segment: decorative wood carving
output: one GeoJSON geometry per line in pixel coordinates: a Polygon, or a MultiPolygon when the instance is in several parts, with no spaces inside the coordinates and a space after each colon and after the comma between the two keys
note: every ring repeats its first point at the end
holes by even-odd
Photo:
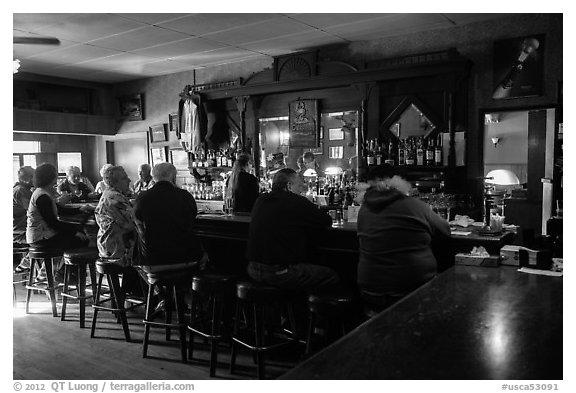
{"type": "Polygon", "coordinates": [[[275,57],[274,59],[275,81],[286,81],[291,80],[306,79],[316,75],[316,71],[317,51],[312,51],[310,52],[302,52],[297,54],[293,54],[275,57]]]}

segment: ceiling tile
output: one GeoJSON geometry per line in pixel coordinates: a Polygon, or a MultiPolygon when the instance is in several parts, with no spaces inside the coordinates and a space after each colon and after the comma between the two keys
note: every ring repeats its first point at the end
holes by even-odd
{"type": "Polygon", "coordinates": [[[112,56],[91,60],[81,63],[82,66],[95,67],[105,70],[115,69],[119,69],[125,67],[129,68],[131,67],[140,66],[148,63],[152,63],[158,61],[158,59],[153,58],[145,56],[142,56],[130,53],[123,53],[112,56]]]}
{"type": "Polygon", "coordinates": [[[349,23],[348,24],[325,28],[326,31],[352,41],[368,39],[374,39],[383,37],[416,32],[443,27],[449,27],[453,25],[439,14],[389,14],[371,20],[349,23]]]}
{"type": "Polygon", "coordinates": [[[37,33],[49,35],[53,36],[57,38],[66,39],[77,42],[85,42],[133,30],[147,25],[142,23],[130,20],[111,14],[73,14],[76,16],[66,19],[61,23],[37,30],[37,33]]]}
{"type": "Polygon", "coordinates": [[[461,25],[487,20],[495,19],[495,16],[503,17],[506,14],[494,15],[496,14],[472,13],[465,14],[461,13],[447,13],[443,15],[452,21],[459,25],[461,25]]]}
{"type": "Polygon", "coordinates": [[[180,55],[201,52],[223,48],[225,45],[220,43],[214,42],[200,38],[191,38],[179,41],[134,51],[134,53],[158,58],[172,58],[180,55]]]}
{"type": "Polygon", "coordinates": [[[178,19],[190,15],[179,13],[180,14],[172,13],[117,13],[116,15],[123,17],[140,22],[153,25],[178,19]]]}
{"type": "Polygon", "coordinates": [[[258,56],[258,54],[250,51],[238,48],[229,47],[212,51],[180,56],[173,58],[173,60],[182,63],[194,65],[198,65],[215,64],[227,60],[258,56]]]}
{"type": "Polygon", "coordinates": [[[31,32],[35,32],[53,25],[61,24],[67,19],[73,18],[77,14],[59,13],[38,13],[40,14],[32,13],[13,13],[13,28],[16,29],[31,32]]]}
{"type": "Polygon", "coordinates": [[[113,50],[95,47],[95,46],[80,44],[76,44],[60,49],[28,57],[31,58],[64,64],[77,63],[98,58],[101,58],[118,54],[119,52],[113,50]]]}
{"type": "Polygon", "coordinates": [[[95,46],[122,51],[132,51],[157,45],[189,38],[189,36],[185,34],[176,32],[166,29],[152,26],[141,28],[124,33],[117,34],[106,38],[91,41],[90,44],[95,46]]]}
{"type": "Polygon", "coordinates": [[[204,35],[205,37],[215,41],[222,42],[231,45],[240,45],[248,43],[276,37],[304,32],[314,30],[311,27],[286,17],[271,20],[248,26],[244,26],[217,33],[204,35]]]}
{"type": "Polygon", "coordinates": [[[241,46],[244,48],[272,56],[283,54],[296,51],[303,50],[319,46],[338,43],[344,43],[346,41],[338,37],[319,31],[312,31],[299,34],[289,35],[267,40],[259,41],[241,46]]]}
{"type": "Polygon", "coordinates": [[[366,20],[373,19],[379,16],[394,15],[392,14],[372,14],[368,13],[360,14],[338,13],[327,14],[321,13],[315,13],[313,14],[290,14],[290,18],[321,29],[329,26],[333,26],[366,20]]]}
{"type": "Polygon", "coordinates": [[[266,14],[244,13],[240,14],[193,14],[184,18],[163,23],[157,25],[177,31],[198,36],[202,36],[207,34],[236,28],[242,26],[261,22],[267,20],[280,18],[280,14],[266,14]]]}

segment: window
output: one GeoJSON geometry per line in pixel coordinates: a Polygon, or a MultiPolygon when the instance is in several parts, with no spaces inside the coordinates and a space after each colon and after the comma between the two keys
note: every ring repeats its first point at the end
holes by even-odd
{"type": "Polygon", "coordinates": [[[66,173],[67,168],[71,166],[77,166],[82,173],[82,161],[80,152],[74,152],[72,153],[57,153],[58,173],[66,173]]]}
{"type": "Polygon", "coordinates": [[[13,147],[14,153],[40,153],[41,151],[41,143],[38,141],[13,141],[13,147]]]}

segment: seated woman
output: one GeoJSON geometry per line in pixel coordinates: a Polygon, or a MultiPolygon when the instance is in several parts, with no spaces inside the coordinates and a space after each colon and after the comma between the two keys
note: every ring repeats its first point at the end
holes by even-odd
{"type": "MultiPolygon", "coordinates": [[[[81,226],[77,224],[63,222],[58,219],[58,209],[55,199],[57,194],[55,188],[57,180],[57,170],[52,164],[41,164],[36,169],[33,181],[36,188],[32,194],[27,213],[26,242],[35,247],[44,247],[55,248],[64,250],[88,246],[89,241],[81,226]]],[[[85,213],[91,210],[88,206],[78,208],[60,208],[60,212],[71,214],[85,213]]],[[[56,266],[57,270],[60,266],[56,266]]]]}
{"type": "Polygon", "coordinates": [[[228,199],[232,199],[232,212],[250,213],[259,193],[259,183],[257,178],[250,173],[251,167],[252,167],[250,155],[243,153],[238,156],[235,162],[230,176],[227,183],[226,192],[226,196],[228,199]]]}
{"type": "Polygon", "coordinates": [[[79,168],[75,166],[70,166],[66,172],[67,177],[58,187],[58,192],[61,194],[69,194],[72,201],[76,202],[80,200],[86,199],[90,196],[92,196],[89,188],[86,184],[81,181],[81,173],[79,168]]]}
{"type": "Polygon", "coordinates": [[[359,244],[358,285],[365,303],[372,311],[380,311],[434,277],[437,272],[437,264],[431,248],[432,240],[447,239],[450,235],[450,229],[447,221],[434,212],[427,204],[415,198],[408,196],[411,186],[409,182],[396,175],[394,167],[384,164],[375,168],[368,173],[370,187],[366,190],[358,216],[357,225],[359,244]]]}
{"type": "Polygon", "coordinates": [[[104,191],[105,191],[107,187],[104,181],[104,174],[107,169],[113,166],[112,164],[106,163],[101,168],[99,172],[102,179],[97,184],[94,191],[97,195],[102,195],[104,191]]]}
{"type": "Polygon", "coordinates": [[[97,237],[97,243],[100,259],[124,267],[122,286],[126,292],[135,292],[139,290],[138,272],[132,267],[134,250],[136,242],[136,230],[133,213],[133,209],[128,197],[130,180],[122,166],[114,166],[107,164],[102,173],[105,189],[95,210],[95,216],[99,229],[97,237]]]}

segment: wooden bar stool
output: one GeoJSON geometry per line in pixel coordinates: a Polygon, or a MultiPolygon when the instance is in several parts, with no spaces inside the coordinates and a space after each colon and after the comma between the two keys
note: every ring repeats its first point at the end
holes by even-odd
{"type": "Polygon", "coordinates": [[[42,247],[29,246],[29,255],[31,263],[30,273],[27,286],[26,313],[29,313],[29,305],[33,290],[39,290],[44,291],[49,297],[52,308],[52,314],[55,318],[58,316],[56,303],[56,292],[57,284],[55,283],[52,262],[54,258],[62,257],[64,251],[60,249],[53,249],[42,247]],[[36,275],[41,269],[42,264],[44,264],[46,273],[46,282],[36,279],[36,275]]]}
{"type": "Polygon", "coordinates": [[[94,310],[91,329],[91,338],[95,338],[95,333],[98,314],[99,310],[110,311],[116,315],[117,323],[121,323],[126,341],[130,342],[131,340],[126,311],[145,303],[140,301],[128,309],[125,306],[126,296],[121,286],[119,276],[123,273],[124,268],[118,265],[102,259],[98,259],[95,264],[98,275],[98,282],[94,302],[92,306],[94,310]],[[103,293],[102,289],[104,276],[105,277],[110,291],[105,299],[100,299],[103,293]],[[111,302],[111,306],[105,306],[105,302],[111,302]]]}
{"type": "Polygon", "coordinates": [[[217,363],[218,343],[227,336],[221,331],[227,327],[224,317],[224,307],[232,302],[235,288],[235,279],[231,276],[221,275],[213,273],[205,273],[205,274],[194,276],[192,282],[191,318],[188,327],[190,331],[190,336],[188,358],[192,360],[194,343],[194,335],[199,335],[210,342],[210,377],[214,377],[217,363]],[[203,318],[202,307],[206,303],[210,314],[207,318],[203,318]],[[195,318],[197,314],[199,318],[195,318]]]}
{"type": "Polygon", "coordinates": [[[292,302],[300,293],[258,283],[246,281],[237,283],[236,288],[237,303],[236,308],[232,341],[230,368],[230,372],[234,373],[238,344],[247,348],[254,353],[257,366],[257,375],[260,380],[265,378],[265,364],[264,353],[288,345],[292,345],[298,342],[296,334],[296,324],[292,302]],[[283,329],[280,322],[266,327],[264,322],[271,319],[268,313],[271,309],[280,310],[280,316],[284,310],[290,329],[283,329]],[[248,317],[244,327],[240,326],[241,314],[248,315],[252,310],[252,318],[248,317]]]}
{"type": "Polygon", "coordinates": [[[166,328],[166,340],[170,341],[170,328],[177,328],[179,331],[181,353],[181,359],[183,363],[187,363],[186,338],[187,325],[185,315],[185,294],[190,290],[193,275],[197,272],[196,265],[185,269],[156,272],[147,272],[148,291],[145,317],[143,321],[145,328],[143,344],[143,357],[146,358],[148,349],[150,330],[151,326],[166,328]],[[155,312],[152,303],[155,286],[160,289],[164,288],[166,296],[165,303],[165,311],[166,317],[165,322],[154,322],[155,312]],[[171,317],[172,311],[172,299],[176,307],[177,323],[172,323],[171,317]]]}
{"type": "MultiPolygon", "coordinates": [[[[17,302],[16,285],[21,284],[25,284],[28,280],[29,268],[27,271],[17,272],[13,270],[13,305],[16,305],[17,302]]],[[[13,261],[16,256],[21,258],[30,251],[28,246],[21,246],[13,245],[13,261]]],[[[15,262],[14,265],[17,266],[15,262]]]]}
{"type": "Polygon", "coordinates": [[[85,327],[85,313],[86,299],[90,297],[93,299],[96,296],[97,290],[95,266],[95,262],[98,257],[98,250],[95,248],[80,248],[78,249],[65,251],[63,255],[64,261],[64,287],[62,291],[62,301],[61,320],[64,321],[66,316],[66,309],[68,298],[79,300],[79,320],[81,329],[85,327]],[[89,268],[92,290],[92,296],[86,296],[86,272],[87,267],[89,268]],[[69,285],[74,273],[76,273],[77,283],[69,285]],[[76,296],[70,293],[75,290],[76,296]]]}
{"type": "MultiPolygon", "coordinates": [[[[346,324],[347,321],[354,321],[359,313],[360,308],[359,295],[352,291],[341,290],[339,291],[326,291],[311,293],[308,298],[309,318],[309,324],[307,337],[305,354],[309,355],[312,349],[312,345],[315,329],[319,328],[321,320],[325,322],[324,326],[327,331],[329,327],[338,326],[340,336],[347,334],[348,330],[346,324]]],[[[324,335],[325,339],[328,332],[326,331],[324,335]]],[[[324,343],[326,346],[326,339],[324,343]]]]}

